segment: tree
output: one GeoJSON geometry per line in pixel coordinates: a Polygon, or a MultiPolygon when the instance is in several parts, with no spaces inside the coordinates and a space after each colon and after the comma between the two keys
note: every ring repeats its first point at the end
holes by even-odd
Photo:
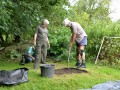
{"type": "Polygon", "coordinates": [[[10,22],[9,24],[10,18],[11,13],[12,15],[12,10],[10,10],[7,6],[7,5],[10,6],[12,5],[11,1],[7,1],[1,0],[0,3],[0,44],[3,45],[7,42],[10,29],[9,31],[9,28],[10,22]],[[4,36],[3,37],[3,35],[4,35],[4,36]],[[5,37],[5,38],[4,39],[4,37],[5,37]]]}
{"type": "Polygon", "coordinates": [[[67,3],[67,1],[65,0],[1,0],[0,3],[0,8],[1,6],[0,11],[0,43],[1,45],[5,45],[6,42],[7,44],[8,38],[8,37],[12,35],[15,42],[19,42],[22,36],[23,37],[25,36],[23,35],[30,37],[32,36],[36,26],[40,23],[41,19],[46,18],[50,19],[48,18],[54,14],[55,16],[58,11],[58,9],[61,9],[63,4],[63,3],[67,3]],[[4,38],[5,36],[6,38],[6,39],[4,38]],[[51,13],[52,12],[54,13],[51,13]]]}
{"type": "Polygon", "coordinates": [[[72,13],[74,10],[74,14],[77,15],[79,16],[77,17],[82,17],[83,16],[84,17],[85,12],[88,17],[89,17],[88,20],[89,21],[98,19],[96,20],[100,19],[98,20],[110,20],[109,16],[108,18],[109,14],[109,10],[110,0],[80,0],[78,1],[76,6],[72,6],[71,9],[72,7],[72,13]]]}

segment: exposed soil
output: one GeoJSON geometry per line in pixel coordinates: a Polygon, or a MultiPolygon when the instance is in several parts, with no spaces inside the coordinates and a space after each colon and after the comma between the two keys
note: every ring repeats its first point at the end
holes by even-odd
{"type": "Polygon", "coordinates": [[[78,69],[76,68],[64,68],[60,69],[56,69],[55,72],[56,75],[68,74],[79,73],[89,73],[85,70],[78,69]]]}

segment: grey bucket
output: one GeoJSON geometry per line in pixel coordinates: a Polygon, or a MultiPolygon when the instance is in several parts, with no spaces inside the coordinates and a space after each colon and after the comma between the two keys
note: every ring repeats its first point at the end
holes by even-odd
{"type": "Polygon", "coordinates": [[[55,65],[49,64],[41,64],[40,66],[41,72],[41,76],[44,77],[52,78],[54,75],[54,69],[55,65]]]}

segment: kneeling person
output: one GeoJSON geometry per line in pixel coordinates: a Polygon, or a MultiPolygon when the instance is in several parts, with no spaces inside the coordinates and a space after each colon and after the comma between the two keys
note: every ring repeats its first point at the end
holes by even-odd
{"type": "Polygon", "coordinates": [[[22,60],[20,62],[21,65],[24,65],[25,63],[34,62],[35,58],[35,51],[34,46],[32,46],[28,48],[26,53],[22,55],[22,60]]]}

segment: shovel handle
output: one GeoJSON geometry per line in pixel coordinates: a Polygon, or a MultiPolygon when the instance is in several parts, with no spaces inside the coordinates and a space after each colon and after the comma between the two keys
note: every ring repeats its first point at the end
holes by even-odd
{"type": "Polygon", "coordinates": [[[69,58],[70,60],[70,55],[71,47],[69,47],[68,54],[68,65],[67,65],[69,69],[69,60],[70,62],[69,58]]]}

